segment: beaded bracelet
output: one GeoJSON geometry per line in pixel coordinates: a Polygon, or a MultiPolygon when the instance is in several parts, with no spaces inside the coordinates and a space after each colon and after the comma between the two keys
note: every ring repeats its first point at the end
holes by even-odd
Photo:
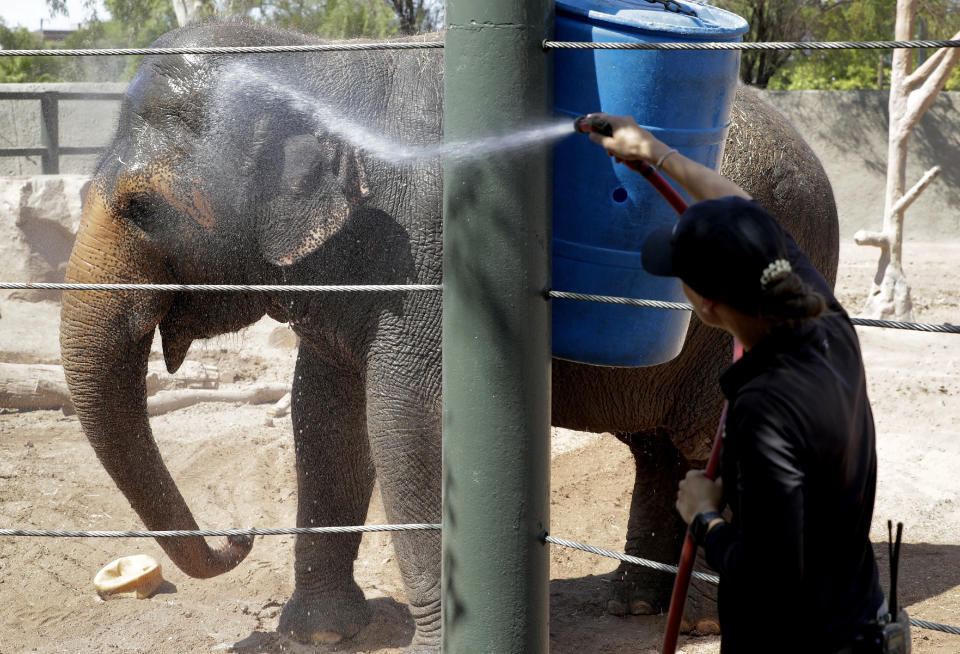
{"type": "Polygon", "coordinates": [[[661,167],[665,160],[672,154],[677,153],[676,149],[671,148],[661,156],[655,165],[656,170],[661,170],[661,167]]]}

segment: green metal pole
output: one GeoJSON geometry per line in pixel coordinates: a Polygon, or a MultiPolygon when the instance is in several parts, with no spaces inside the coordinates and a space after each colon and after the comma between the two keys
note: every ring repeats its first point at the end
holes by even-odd
{"type": "MultiPolygon", "coordinates": [[[[449,155],[444,165],[443,434],[443,645],[445,654],[538,654],[549,650],[549,548],[538,537],[549,525],[550,313],[544,291],[550,287],[550,146],[546,144],[521,151],[497,151],[466,162],[449,155]]],[[[540,124],[551,115],[550,58],[539,46],[552,27],[552,0],[446,0],[444,139],[449,142],[517,131],[540,124]]]]}

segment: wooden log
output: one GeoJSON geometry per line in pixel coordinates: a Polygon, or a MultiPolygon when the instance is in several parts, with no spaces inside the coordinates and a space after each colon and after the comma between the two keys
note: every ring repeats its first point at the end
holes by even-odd
{"type": "Polygon", "coordinates": [[[236,402],[250,404],[260,404],[278,401],[291,390],[289,383],[272,383],[231,390],[193,389],[161,391],[148,399],[148,414],[152,416],[157,415],[203,402],[236,402]]]}
{"type": "MultiPolygon", "coordinates": [[[[62,366],[41,364],[0,363],[0,409],[62,409],[67,416],[74,412],[62,366]]],[[[151,415],[157,415],[203,402],[239,402],[247,404],[264,404],[278,401],[290,392],[290,383],[273,383],[229,390],[221,390],[214,388],[188,388],[156,391],[147,401],[147,412],[151,415]]],[[[185,383],[212,384],[212,377],[204,375],[191,377],[193,381],[185,383]]],[[[164,382],[172,383],[173,377],[168,375],[164,382]]],[[[186,377],[175,382],[181,384],[186,377]]]]}
{"type": "MultiPolygon", "coordinates": [[[[0,408],[21,409],[61,409],[68,415],[74,412],[62,365],[0,363],[0,408]]],[[[290,383],[270,383],[228,390],[206,387],[156,391],[148,400],[148,414],[157,415],[203,402],[235,402],[253,404],[276,403],[290,392],[290,383]]],[[[213,384],[210,367],[206,366],[206,374],[180,378],[168,376],[161,382],[170,383],[213,384]]]]}
{"type": "Polygon", "coordinates": [[[290,412],[292,397],[291,393],[289,391],[267,411],[269,417],[282,417],[286,415],[290,412]]]}
{"type": "Polygon", "coordinates": [[[72,404],[61,365],[0,363],[0,408],[29,409],[57,409],[69,407],[68,413],[72,413],[72,404]]]}
{"type": "Polygon", "coordinates": [[[182,389],[188,388],[197,389],[215,389],[219,387],[220,377],[220,371],[217,365],[193,360],[188,360],[183,362],[178,370],[172,374],[168,373],[162,361],[150,362],[147,375],[147,395],[153,395],[161,390],[182,389]]]}

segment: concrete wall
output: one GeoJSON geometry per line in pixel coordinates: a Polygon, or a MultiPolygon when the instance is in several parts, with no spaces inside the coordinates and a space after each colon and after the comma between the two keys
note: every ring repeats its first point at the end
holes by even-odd
{"type": "MultiPolygon", "coordinates": [[[[115,128],[119,107],[119,101],[60,100],[59,104],[60,146],[106,146],[115,128]]],[[[0,97],[0,148],[42,146],[40,100],[9,100],[0,97]]],[[[122,93],[126,87],[125,83],[59,83],[55,84],[0,84],[0,91],[13,92],[36,92],[49,91],[72,92],[122,93]]],[[[29,157],[0,157],[0,175],[34,175],[42,173],[40,156],[29,157]]],[[[60,157],[60,172],[66,174],[91,174],[97,160],[97,155],[73,155],[60,157]]]]}
{"type": "MultiPolygon", "coordinates": [[[[882,222],[887,153],[888,94],[880,91],[809,91],[767,92],[761,94],[787,116],[819,156],[832,183],[840,215],[842,239],[849,239],[857,229],[880,229],[882,222]]],[[[908,189],[930,168],[940,164],[943,173],[907,211],[904,226],[905,239],[912,242],[960,238],[960,93],[940,93],[914,132],[909,147],[907,175],[908,189]]]]}

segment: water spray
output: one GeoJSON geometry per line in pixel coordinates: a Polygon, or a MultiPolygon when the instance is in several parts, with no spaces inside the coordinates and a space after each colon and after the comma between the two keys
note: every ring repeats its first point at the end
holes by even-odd
{"type": "Polygon", "coordinates": [[[498,153],[522,150],[526,148],[541,147],[546,143],[568,136],[571,132],[570,123],[564,119],[552,118],[518,131],[480,135],[475,138],[443,142],[440,133],[422,133],[426,142],[413,143],[394,140],[368,126],[351,119],[349,110],[315,94],[309,89],[274,78],[241,62],[233,64],[224,69],[219,79],[220,91],[231,102],[235,102],[238,95],[251,94],[284,104],[311,122],[319,134],[324,131],[352,145],[373,158],[399,165],[411,165],[424,161],[445,159],[460,162],[476,160],[498,153]]]}

